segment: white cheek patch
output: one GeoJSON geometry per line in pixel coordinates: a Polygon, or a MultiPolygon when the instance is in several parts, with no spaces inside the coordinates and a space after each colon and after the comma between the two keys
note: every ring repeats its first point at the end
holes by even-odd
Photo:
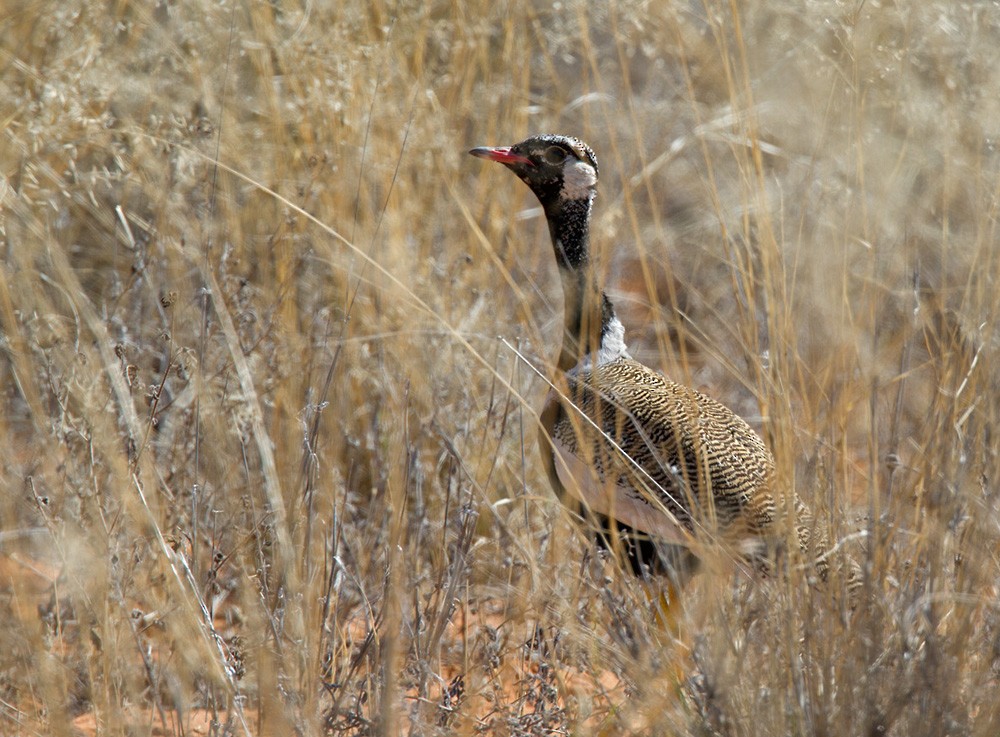
{"type": "Polygon", "coordinates": [[[560,194],[562,199],[583,199],[592,195],[597,182],[597,173],[593,166],[580,160],[576,160],[566,165],[563,170],[563,186],[560,194]]]}

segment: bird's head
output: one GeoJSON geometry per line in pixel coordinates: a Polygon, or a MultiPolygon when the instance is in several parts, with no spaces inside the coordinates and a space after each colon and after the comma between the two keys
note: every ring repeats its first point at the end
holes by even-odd
{"type": "Polygon", "coordinates": [[[474,156],[501,163],[511,170],[528,185],[546,208],[571,200],[589,200],[595,195],[598,178],[598,165],[594,153],[586,143],[574,137],[557,135],[537,135],[508,147],[481,147],[472,149],[469,153],[474,156]]]}

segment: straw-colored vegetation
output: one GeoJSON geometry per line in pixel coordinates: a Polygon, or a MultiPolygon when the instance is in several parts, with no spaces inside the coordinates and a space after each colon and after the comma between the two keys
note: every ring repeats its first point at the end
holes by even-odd
{"type": "Polygon", "coordinates": [[[128,2],[12,1],[0,8],[0,623],[0,734],[994,735],[1000,732],[998,321],[1000,317],[1000,9],[993,3],[786,0],[623,2],[128,2]],[[865,573],[853,612],[837,586],[812,586],[800,566],[755,583],[720,562],[695,579],[674,611],[675,625],[658,624],[643,588],[600,557],[553,498],[537,461],[536,416],[559,329],[560,298],[545,227],[529,191],[506,172],[465,155],[475,145],[512,143],[535,131],[577,134],[593,145],[602,163],[594,245],[638,357],[728,403],[760,430],[777,457],[783,480],[807,500],[865,573]]]}

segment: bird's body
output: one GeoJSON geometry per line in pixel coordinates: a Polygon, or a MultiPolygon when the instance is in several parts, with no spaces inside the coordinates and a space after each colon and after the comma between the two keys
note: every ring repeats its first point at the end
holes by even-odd
{"type": "MultiPolygon", "coordinates": [[[[774,518],[775,506],[770,490],[774,475],[774,462],[759,436],[740,418],[712,398],[672,381],[625,355],[567,375],[572,412],[558,411],[550,431],[557,474],[564,488],[576,492],[589,509],[672,544],[688,544],[696,530],[724,532],[734,541],[766,533],[774,518]],[[583,421],[590,418],[597,427],[583,421]]],[[[562,403],[553,397],[550,401],[562,408],[562,403]]]]}
{"type": "MultiPolygon", "coordinates": [[[[472,149],[471,154],[504,164],[532,188],[545,210],[565,300],[563,339],[553,383],[542,417],[542,451],[550,480],[561,499],[576,501],[606,528],[604,537],[648,537],[665,544],[695,548],[704,543],[725,543],[740,554],[755,556],[781,536],[776,523],[783,508],[775,493],[775,462],[759,436],[741,417],[708,396],[679,384],[631,358],[625,344],[624,329],[594,273],[589,256],[589,223],[598,177],[597,159],[587,145],[575,138],[547,135],[533,137],[511,147],[472,149]]],[[[808,537],[809,531],[799,528],[800,541],[808,537]]]]}

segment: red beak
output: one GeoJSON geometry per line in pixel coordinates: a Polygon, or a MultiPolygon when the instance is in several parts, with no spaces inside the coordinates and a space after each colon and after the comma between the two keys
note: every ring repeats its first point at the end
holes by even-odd
{"type": "Polygon", "coordinates": [[[511,147],[478,147],[468,151],[471,155],[504,164],[522,164],[533,165],[529,158],[511,152],[511,147]]]}

